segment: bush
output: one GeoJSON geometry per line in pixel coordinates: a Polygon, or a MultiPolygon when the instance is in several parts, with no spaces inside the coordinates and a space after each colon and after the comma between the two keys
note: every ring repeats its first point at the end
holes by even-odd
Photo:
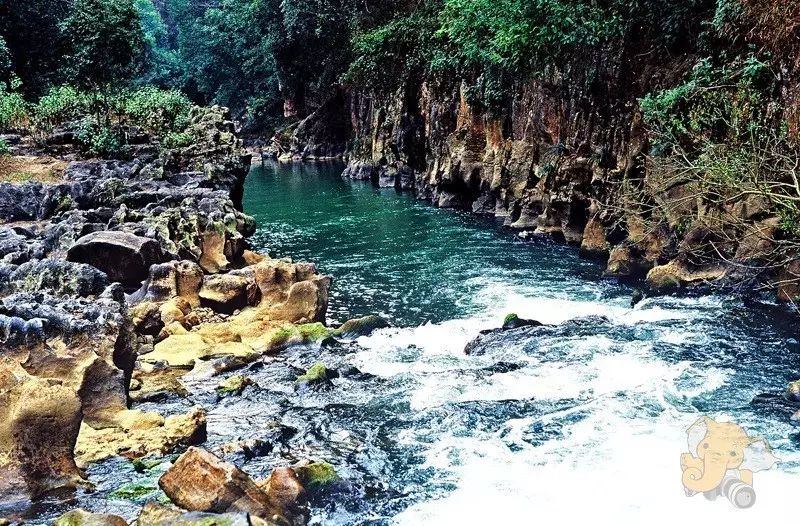
{"type": "Polygon", "coordinates": [[[0,140],[0,156],[7,155],[11,154],[10,153],[10,149],[8,144],[5,140],[1,139],[0,140]]]}
{"type": "Polygon", "coordinates": [[[65,85],[53,88],[36,103],[33,108],[34,123],[40,131],[49,131],[61,124],[81,118],[93,112],[92,98],[86,94],[70,86],[65,85]]]}
{"type": "Polygon", "coordinates": [[[735,143],[748,140],[750,136],[773,122],[768,103],[775,87],[773,75],[768,64],[752,54],[735,60],[728,64],[714,65],[710,59],[701,60],[694,68],[683,83],[675,87],[649,94],[639,101],[645,121],[655,136],[654,151],[656,155],[669,154],[674,147],[690,153],[698,150],[707,142],[717,143],[727,141],[735,143]]]}
{"type": "Polygon", "coordinates": [[[85,146],[90,154],[104,158],[110,158],[117,157],[122,153],[124,141],[120,130],[114,127],[98,125],[92,118],[84,118],[80,125],[76,135],[77,139],[85,146]]]}
{"type": "Polygon", "coordinates": [[[171,133],[165,136],[162,142],[163,146],[170,149],[177,148],[182,148],[188,146],[192,144],[193,140],[192,136],[184,132],[178,132],[176,133],[171,133]]]}
{"type": "Polygon", "coordinates": [[[0,129],[24,128],[29,122],[28,106],[21,94],[13,90],[20,86],[13,81],[9,87],[6,83],[0,82],[0,129]]]}
{"type": "Polygon", "coordinates": [[[182,92],[175,90],[163,90],[153,87],[146,87],[124,94],[121,111],[130,119],[130,123],[158,136],[163,136],[167,134],[182,131],[188,125],[188,114],[192,106],[191,102],[182,92]]]}

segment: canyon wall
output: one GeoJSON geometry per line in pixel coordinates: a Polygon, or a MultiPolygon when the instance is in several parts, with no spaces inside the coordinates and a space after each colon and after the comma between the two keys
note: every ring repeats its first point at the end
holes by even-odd
{"type": "MultiPolygon", "coordinates": [[[[779,216],[762,195],[741,195],[720,205],[703,202],[694,181],[680,179],[669,165],[650,158],[651,141],[637,101],[645,94],[680,82],[698,59],[692,55],[651,63],[630,54],[614,57],[590,57],[570,71],[552,71],[541,80],[516,84],[504,109],[491,111],[471,103],[463,84],[436,79],[408,80],[394,93],[382,95],[351,89],[337,118],[347,166],[343,176],[410,191],[440,207],[462,209],[497,218],[524,237],[543,235],[581,247],[581,255],[607,261],[606,274],[625,279],[645,279],[655,288],[664,289],[711,283],[751,290],[766,283],[787,300],[797,295],[794,257],[783,255],[780,264],[772,264],[781,234],[779,216]],[[349,115],[349,130],[340,124],[349,115]]],[[[303,158],[308,145],[319,141],[312,137],[296,138],[292,153],[303,158]]],[[[324,114],[310,116],[307,121],[330,119],[331,111],[328,106],[324,114]]]]}

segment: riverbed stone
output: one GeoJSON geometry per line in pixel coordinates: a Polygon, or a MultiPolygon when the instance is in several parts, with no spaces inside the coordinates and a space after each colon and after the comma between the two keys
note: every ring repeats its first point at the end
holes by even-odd
{"type": "Polygon", "coordinates": [[[648,284],[656,290],[662,290],[715,281],[720,279],[726,274],[726,270],[723,266],[716,264],[709,266],[697,268],[692,268],[678,260],[674,260],[664,265],[656,266],[648,272],[646,279],[648,284]]]}
{"type": "Polygon", "coordinates": [[[359,318],[349,320],[333,331],[333,335],[348,338],[356,338],[362,336],[369,336],[376,330],[389,327],[391,325],[383,318],[376,315],[370,315],[359,318]]]}
{"type": "Polygon", "coordinates": [[[67,260],[75,262],[89,264],[102,271],[113,281],[138,287],[148,277],[150,266],[161,261],[163,257],[160,245],[155,240],[120,231],[103,231],[91,233],[77,240],[67,253],[67,260]]]}
{"type": "Polygon", "coordinates": [[[66,513],[57,518],[52,526],[129,526],[123,518],[116,515],[99,513],[92,513],[82,509],[77,509],[66,513]]]}
{"type": "Polygon", "coordinates": [[[129,458],[139,458],[153,454],[162,455],[172,452],[177,448],[202,443],[206,437],[206,414],[203,408],[196,406],[186,413],[159,418],[155,421],[146,417],[141,420],[133,417],[124,427],[95,429],[85,424],[81,426],[75,449],[76,460],[82,466],[114,456],[123,456],[129,458]]]}
{"type": "Polygon", "coordinates": [[[234,465],[224,461],[202,448],[190,447],[159,480],[159,485],[175,504],[189,511],[212,512],[216,513],[237,512],[249,513],[262,518],[282,517],[281,511],[262,489],[246,474],[234,465]]]}

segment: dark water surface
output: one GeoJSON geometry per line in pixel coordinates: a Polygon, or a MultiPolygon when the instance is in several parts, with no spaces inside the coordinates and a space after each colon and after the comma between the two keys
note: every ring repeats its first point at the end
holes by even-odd
{"type": "MultiPolygon", "coordinates": [[[[247,182],[244,205],[260,226],[252,244],[277,256],[312,261],[335,278],[329,316],[331,324],[367,314],[382,314],[395,325],[371,336],[323,348],[298,347],[244,370],[257,384],[240,396],[217,401],[212,389],[221,379],[208,377],[201,368],[187,376],[191,397],[165,405],[172,411],[185,410],[195,402],[209,408],[208,449],[237,440],[260,439],[272,447],[254,456],[227,456],[255,477],[265,477],[272,468],[309,457],[335,465],[343,480],[314,503],[313,525],[414,525],[643,524],[674,524],[718,520],[728,524],[775,524],[791,516],[800,487],[800,440],[788,417],[797,409],[779,398],[788,381],[800,378],[800,345],[796,339],[796,320],[773,306],[744,304],[740,299],[718,297],[649,299],[630,309],[631,289],[601,278],[601,267],[578,258],[575,249],[543,242],[523,242],[490,220],[432,207],[405,194],[339,178],[342,167],[333,163],[255,166],[247,182]],[[702,415],[736,420],[751,432],[768,438],[782,462],[774,469],[755,474],[756,506],[738,511],[725,499],[686,498],[680,480],[679,456],[686,450],[686,429],[702,415]],[[507,332],[481,348],[482,355],[465,355],[463,347],[483,329],[496,328],[510,311],[553,326],[507,332]],[[331,390],[296,391],[295,377],[318,360],[349,374],[334,380],[331,390]]],[[[80,495],[76,504],[135,516],[138,504],[159,494],[153,491],[133,501],[110,492],[124,482],[152,486],[166,464],[138,474],[126,460],[94,466],[90,474],[99,491],[80,495]]]]}

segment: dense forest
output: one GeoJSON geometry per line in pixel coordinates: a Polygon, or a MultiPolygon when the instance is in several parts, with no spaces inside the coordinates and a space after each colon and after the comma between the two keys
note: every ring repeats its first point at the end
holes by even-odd
{"type": "MultiPolygon", "coordinates": [[[[670,91],[646,94],[641,102],[652,121],[673,135],[685,135],[686,130],[669,129],[676,113],[707,105],[713,95],[700,95],[693,86],[740,87],[742,96],[770,96],[786,62],[798,47],[792,25],[782,23],[797,18],[797,2],[768,2],[761,0],[584,0],[567,2],[563,0],[425,0],[416,2],[329,0],[4,0],[0,6],[0,79],[5,84],[4,95],[19,92],[29,103],[66,85],[89,91],[145,86],[179,90],[195,102],[227,105],[257,129],[278,125],[281,119],[302,116],[323,103],[340,86],[392,92],[411,77],[427,76],[464,82],[471,100],[493,110],[507,104],[512,85],[554,70],[570,76],[574,59],[635,48],[638,56],[686,57],[686,81],[670,91]]],[[[7,125],[10,117],[6,108],[2,117],[7,125]]]]}

